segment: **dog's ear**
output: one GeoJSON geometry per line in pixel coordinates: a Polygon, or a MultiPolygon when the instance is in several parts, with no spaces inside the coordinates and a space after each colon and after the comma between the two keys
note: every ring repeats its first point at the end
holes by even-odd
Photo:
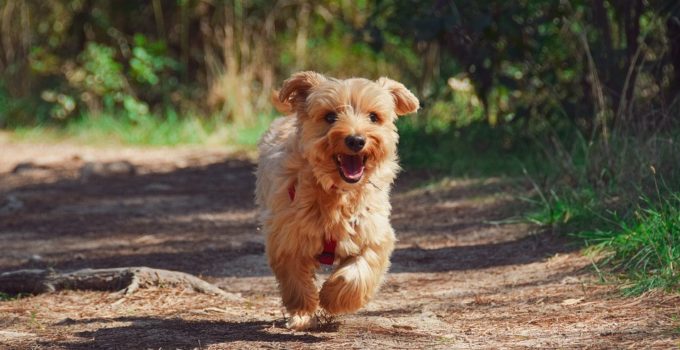
{"type": "Polygon", "coordinates": [[[376,83],[390,92],[393,97],[395,104],[395,111],[397,115],[403,115],[415,112],[419,109],[420,106],[418,98],[406,88],[403,84],[385,77],[381,77],[376,82],[376,83]]]}
{"type": "Polygon", "coordinates": [[[283,104],[291,106],[291,110],[297,110],[300,106],[304,106],[306,100],[312,89],[327,80],[323,75],[312,71],[305,71],[296,73],[286,80],[284,82],[281,89],[278,93],[278,99],[283,104]]]}

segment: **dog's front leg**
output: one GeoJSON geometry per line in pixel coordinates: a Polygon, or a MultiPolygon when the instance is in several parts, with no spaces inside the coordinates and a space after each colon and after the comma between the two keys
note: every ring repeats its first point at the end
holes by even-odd
{"type": "Polygon", "coordinates": [[[303,330],[315,326],[316,320],[314,314],[318,306],[318,295],[317,288],[314,282],[316,263],[313,258],[301,259],[299,257],[282,255],[274,258],[270,256],[270,264],[275,275],[278,281],[283,304],[291,316],[286,327],[297,330],[303,330]]]}
{"type": "Polygon", "coordinates": [[[365,247],[359,256],[347,257],[329,277],[322,287],[320,294],[320,305],[328,312],[332,314],[339,314],[353,312],[365,305],[378,289],[389,266],[389,258],[394,247],[394,241],[391,239],[381,244],[365,247]]]}

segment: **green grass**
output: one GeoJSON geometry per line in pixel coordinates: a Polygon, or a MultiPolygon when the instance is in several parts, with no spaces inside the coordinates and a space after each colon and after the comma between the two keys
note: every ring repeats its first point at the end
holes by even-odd
{"type": "Polygon", "coordinates": [[[574,238],[587,246],[588,251],[598,254],[595,269],[613,280],[621,281],[624,294],[638,294],[651,289],[679,290],[680,260],[680,174],[677,167],[680,162],[680,147],[677,143],[677,130],[647,138],[641,136],[613,135],[606,144],[600,140],[589,141],[577,132],[557,134],[550,142],[521,138],[521,133],[509,127],[491,127],[477,123],[460,128],[430,122],[426,119],[418,121],[405,119],[399,121],[400,153],[404,168],[433,170],[441,176],[474,177],[497,176],[515,178],[527,177],[533,188],[533,197],[524,199],[532,204],[533,210],[524,214],[526,220],[574,238]],[[663,192],[658,189],[657,178],[667,178],[663,192]]]}
{"type": "Polygon", "coordinates": [[[262,133],[266,130],[272,118],[264,115],[247,124],[237,124],[225,122],[220,122],[214,118],[201,118],[193,116],[179,117],[176,113],[169,112],[162,118],[154,116],[143,115],[132,118],[127,116],[104,114],[97,116],[85,116],[71,120],[60,126],[46,125],[17,128],[13,130],[15,135],[19,138],[31,141],[57,141],[63,139],[69,139],[88,144],[100,145],[111,144],[150,146],[202,145],[208,144],[231,146],[248,149],[253,149],[262,133]]]}
{"type": "Polygon", "coordinates": [[[680,292],[680,192],[672,192],[658,193],[655,200],[643,196],[638,204],[633,204],[633,210],[627,210],[628,203],[619,203],[606,205],[607,199],[615,197],[616,193],[606,196],[591,189],[564,189],[553,190],[546,194],[541,193],[531,200],[538,209],[525,215],[527,220],[543,226],[552,228],[576,238],[586,245],[586,253],[596,258],[595,268],[603,279],[621,283],[624,295],[638,295],[649,290],[658,289],[680,292]],[[619,214],[611,207],[619,207],[626,214],[619,214]]]}
{"type": "Polygon", "coordinates": [[[672,132],[664,138],[645,140],[641,137],[617,136],[609,140],[609,149],[597,142],[588,142],[577,133],[564,141],[548,144],[539,141],[522,139],[513,129],[475,124],[460,128],[432,123],[404,119],[399,121],[400,153],[404,168],[433,170],[444,176],[482,176],[529,177],[535,196],[526,199],[535,208],[524,216],[526,220],[574,238],[587,246],[588,252],[596,253],[595,269],[604,277],[622,283],[624,294],[631,295],[655,289],[680,291],[680,192],[670,190],[678,187],[678,145],[670,140],[677,139],[672,132]],[[659,191],[656,181],[657,171],[670,180],[675,187],[666,184],[664,191],[659,191]],[[654,200],[649,199],[648,193],[655,193],[654,200]]]}
{"type": "Polygon", "coordinates": [[[399,120],[397,125],[400,137],[399,146],[399,153],[402,166],[407,169],[427,169],[446,175],[459,177],[476,176],[484,177],[493,176],[520,176],[525,168],[535,170],[541,167],[541,159],[535,154],[542,151],[533,148],[527,141],[514,136],[512,129],[500,127],[495,128],[479,123],[472,124],[462,128],[457,128],[452,124],[440,125],[431,122],[425,117],[423,122],[406,117],[399,120]]]}
{"type": "Polygon", "coordinates": [[[604,210],[598,194],[591,188],[565,189],[550,189],[546,193],[534,183],[534,188],[537,194],[534,198],[522,198],[532,204],[535,209],[524,216],[529,222],[543,226],[549,227],[563,231],[576,231],[596,225],[602,226],[607,224],[607,220],[599,214],[604,210]]]}
{"type": "Polygon", "coordinates": [[[577,238],[587,246],[586,253],[592,253],[596,261],[594,266],[602,278],[621,283],[624,295],[635,295],[654,289],[680,291],[680,179],[677,170],[679,148],[676,143],[653,139],[615,137],[610,140],[610,147],[616,151],[607,155],[601,145],[584,143],[582,148],[575,148],[566,153],[545,157],[547,171],[557,176],[540,184],[534,179],[545,175],[545,171],[529,177],[533,184],[535,196],[528,200],[534,204],[534,210],[524,216],[529,221],[577,238]]]}
{"type": "Polygon", "coordinates": [[[616,219],[617,224],[614,229],[586,231],[579,232],[575,235],[585,240],[592,250],[601,253],[606,257],[599,264],[611,267],[616,271],[625,274],[629,283],[624,287],[624,293],[631,295],[639,294],[652,289],[660,289],[680,291],[680,193],[668,193],[654,200],[645,197],[629,219],[616,219]]]}

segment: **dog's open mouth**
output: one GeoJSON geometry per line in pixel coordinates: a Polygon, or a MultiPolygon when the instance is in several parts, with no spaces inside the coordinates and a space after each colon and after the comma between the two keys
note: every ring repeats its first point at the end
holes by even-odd
{"type": "Polygon", "coordinates": [[[338,167],[340,174],[344,181],[351,183],[355,183],[359,181],[362,177],[364,172],[364,168],[366,160],[366,156],[359,155],[337,154],[335,157],[335,161],[338,167]]]}

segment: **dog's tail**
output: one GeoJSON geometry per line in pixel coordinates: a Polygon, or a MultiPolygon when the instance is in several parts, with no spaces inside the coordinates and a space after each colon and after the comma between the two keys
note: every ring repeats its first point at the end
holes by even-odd
{"type": "Polygon", "coordinates": [[[285,114],[287,115],[292,113],[293,111],[293,106],[287,101],[281,101],[279,97],[279,91],[277,90],[273,90],[271,96],[271,101],[273,105],[280,113],[285,114]]]}

